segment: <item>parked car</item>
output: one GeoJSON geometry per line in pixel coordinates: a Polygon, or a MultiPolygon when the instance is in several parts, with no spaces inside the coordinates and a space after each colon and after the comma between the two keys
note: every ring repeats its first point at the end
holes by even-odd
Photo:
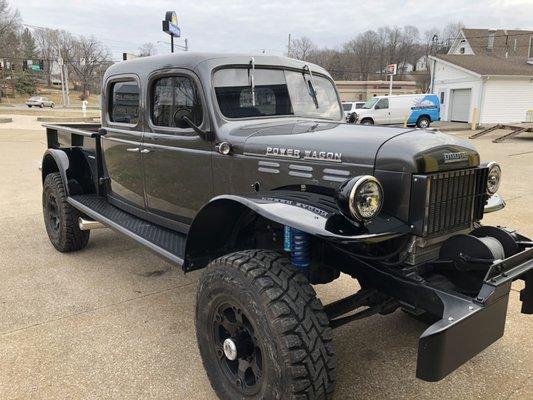
{"type": "Polygon", "coordinates": [[[366,103],[361,101],[359,102],[342,102],[342,106],[345,118],[348,122],[349,116],[350,114],[361,108],[366,103]]]}
{"type": "MultiPolygon", "coordinates": [[[[484,163],[470,141],[436,131],[347,125],[333,80],[323,68],[296,60],[272,56],[223,55],[186,53],[141,58],[114,64],[105,72],[102,94],[102,125],[46,125],[47,148],[42,161],[44,223],[51,243],[60,252],[72,252],[86,247],[91,229],[107,225],[187,272],[204,268],[197,286],[196,335],[202,360],[213,389],[221,399],[330,399],[334,390],[336,363],[332,329],[362,318],[401,310],[430,324],[419,340],[417,376],[426,381],[439,381],[503,335],[512,280],[523,279],[522,312],[533,314],[533,242],[514,230],[481,224],[485,213],[502,209],[505,204],[497,192],[502,171],[496,162],[484,163]],[[311,285],[331,283],[343,272],[358,280],[362,290],[324,306],[311,285]]],[[[353,343],[353,352],[363,351],[361,343],[353,343]]]]}
{"type": "Polygon", "coordinates": [[[365,125],[372,125],[403,124],[407,118],[407,126],[416,126],[420,128],[428,128],[432,122],[440,120],[440,102],[438,96],[433,94],[411,94],[408,95],[376,96],[366,102],[356,113],[356,122],[365,125]]]}
{"type": "Polygon", "coordinates": [[[28,99],[25,104],[30,108],[35,106],[36,107],[41,107],[39,108],[47,107],[54,108],[55,104],[54,102],[43,96],[35,96],[28,99]]]}

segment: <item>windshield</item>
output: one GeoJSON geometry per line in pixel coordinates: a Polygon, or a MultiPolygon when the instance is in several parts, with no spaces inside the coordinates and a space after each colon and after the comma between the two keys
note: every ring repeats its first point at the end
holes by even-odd
{"type": "Polygon", "coordinates": [[[368,109],[372,108],[379,99],[379,98],[374,97],[366,102],[362,107],[364,109],[368,109]]]}
{"type": "Polygon", "coordinates": [[[352,107],[352,104],[350,103],[342,103],[343,110],[346,111],[350,111],[352,107]]]}
{"type": "Polygon", "coordinates": [[[251,70],[247,68],[229,68],[216,71],[213,80],[214,89],[220,110],[225,117],[232,118],[239,118],[273,116],[295,116],[336,120],[341,120],[341,110],[333,83],[325,77],[314,75],[312,79],[308,72],[255,68],[253,72],[254,89],[255,99],[252,99],[251,81],[250,76],[251,70]],[[313,88],[315,92],[318,108],[313,95],[313,88]]]}

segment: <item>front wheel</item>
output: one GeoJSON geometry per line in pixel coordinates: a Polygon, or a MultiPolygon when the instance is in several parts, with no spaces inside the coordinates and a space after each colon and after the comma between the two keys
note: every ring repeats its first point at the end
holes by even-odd
{"type": "Polygon", "coordinates": [[[416,125],[419,129],[420,128],[424,129],[429,127],[431,122],[429,118],[425,117],[420,117],[417,121],[416,125]]]}
{"type": "Polygon", "coordinates": [[[220,399],[330,399],[334,388],[335,376],[335,357],[332,342],[332,331],[322,305],[308,281],[288,260],[276,252],[261,250],[251,250],[234,253],[215,260],[209,265],[200,280],[197,294],[196,317],[196,329],[198,345],[205,369],[214,390],[220,399]]]}
{"type": "Polygon", "coordinates": [[[43,187],[43,194],[42,199],[44,220],[47,233],[51,242],[58,251],[63,252],[69,252],[79,250],[85,247],[88,243],[90,231],[83,231],[79,229],[78,220],[81,215],[79,211],[70,205],[67,201],[66,191],[60,173],[56,172],[46,176],[43,187]]]}
{"type": "Polygon", "coordinates": [[[366,118],[361,121],[362,126],[363,125],[374,125],[374,121],[370,118],[366,118]]]}

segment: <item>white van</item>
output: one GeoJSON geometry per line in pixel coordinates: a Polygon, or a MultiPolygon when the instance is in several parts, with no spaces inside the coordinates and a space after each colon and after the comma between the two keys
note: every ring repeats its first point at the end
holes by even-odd
{"type": "Polygon", "coordinates": [[[407,125],[413,126],[415,125],[420,128],[428,128],[432,122],[440,120],[440,102],[438,96],[431,94],[413,94],[411,95],[403,95],[381,96],[374,97],[366,102],[362,107],[356,111],[357,116],[356,123],[367,125],[380,124],[378,125],[393,124],[403,124],[407,118],[407,125]]]}
{"type": "Polygon", "coordinates": [[[342,105],[344,113],[346,120],[348,120],[350,114],[359,110],[366,103],[364,102],[352,102],[344,101],[346,102],[342,102],[342,105]]]}

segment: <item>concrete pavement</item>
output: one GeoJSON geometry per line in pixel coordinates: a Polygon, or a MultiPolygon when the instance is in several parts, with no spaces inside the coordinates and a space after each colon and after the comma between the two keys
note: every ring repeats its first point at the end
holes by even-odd
{"type": "MultiPolygon", "coordinates": [[[[5,399],[153,399],[214,399],[197,351],[194,329],[195,290],[199,272],[184,275],[148,251],[109,230],[93,231],[87,248],[77,253],[63,254],[56,252],[48,241],[42,220],[40,173],[37,166],[45,147],[45,131],[29,124],[18,130],[16,122],[0,126],[0,398],[5,399]]],[[[418,337],[426,327],[399,312],[389,316],[377,316],[341,327],[333,333],[338,356],[338,379],[335,399],[435,399],[520,399],[533,398],[533,318],[519,314],[518,282],[511,294],[506,336],[441,382],[428,384],[414,378],[418,337]]],[[[530,188],[533,175],[533,139],[519,138],[493,145],[489,136],[474,141],[485,159],[497,159],[503,165],[504,179],[500,193],[507,199],[507,209],[487,217],[487,223],[508,224],[533,237],[533,194],[530,188]]],[[[344,276],[330,285],[316,287],[324,304],[354,291],[356,284],[344,276]]],[[[466,137],[470,132],[457,134],[466,137]]]]}

